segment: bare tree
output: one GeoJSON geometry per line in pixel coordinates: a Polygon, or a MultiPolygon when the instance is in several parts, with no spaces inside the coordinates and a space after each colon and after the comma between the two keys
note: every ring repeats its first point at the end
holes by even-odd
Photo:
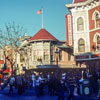
{"type": "Polygon", "coordinates": [[[9,23],[5,25],[5,30],[4,31],[0,30],[0,48],[2,48],[4,52],[5,61],[4,68],[5,70],[7,66],[6,61],[9,61],[11,65],[12,73],[13,71],[13,66],[16,61],[15,60],[13,57],[13,54],[16,55],[18,47],[19,47],[20,43],[20,37],[21,39],[24,35],[25,31],[23,27],[24,26],[16,25],[15,22],[11,23],[9,23]],[[7,57],[7,52],[8,52],[7,48],[4,47],[8,46],[12,47],[10,48],[12,51],[12,53],[8,56],[7,57]]]}

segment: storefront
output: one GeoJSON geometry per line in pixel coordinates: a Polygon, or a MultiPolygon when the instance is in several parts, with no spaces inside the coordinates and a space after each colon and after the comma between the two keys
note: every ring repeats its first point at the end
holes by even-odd
{"type": "Polygon", "coordinates": [[[79,55],[75,56],[76,64],[80,66],[80,68],[82,64],[87,65],[85,66],[90,69],[88,70],[92,72],[95,68],[99,67],[97,68],[100,68],[100,54],[96,54],[86,53],[87,54],[79,55]]]}
{"type": "Polygon", "coordinates": [[[73,0],[73,3],[69,4],[67,4],[65,5],[67,9],[68,9],[70,13],[66,15],[66,20],[69,20],[67,21],[66,21],[66,29],[68,29],[67,27],[70,26],[70,29],[72,28],[72,30],[73,34],[69,34],[69,32],[67,32],[67,37],[70,37],[70,35],[72,36],[74,44],[73,42],[73,46],[74,48],[73,50],[75,58],[76,64],[76,65],[81,67],[83,65],[87,67],[90,71],[94,71],[96,67],[100,67],[100,1],[98,0],[73,0]],[[68,25],[70,24],[67,22],[71,22],[72,20],[72,25],[68,25]]]}

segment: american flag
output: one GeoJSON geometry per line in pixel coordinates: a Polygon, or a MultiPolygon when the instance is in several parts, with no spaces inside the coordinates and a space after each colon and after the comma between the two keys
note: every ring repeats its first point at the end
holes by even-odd
{"type": "Polygon", "coordinates": [[[40,9],[38,12],[37,10],[37,14],[42,14],[42,10],[40,9]]]}

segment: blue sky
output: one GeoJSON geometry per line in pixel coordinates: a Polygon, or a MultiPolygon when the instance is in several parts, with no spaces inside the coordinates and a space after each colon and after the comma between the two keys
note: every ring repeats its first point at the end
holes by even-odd
{"type": "Polygon", "coordinates": [[[65,16],[68,12],[66,7],[65,6],[66,3],[70,3],[73,1],[71,0],[0,0],[0,28],[2,29],[4,28],[6,23],[12,23],[13,21],[17,24],[24,27],[25,31],[29,36],[33,36],[36,33],[41,29],[41,15],[36,15],[37,11],[41,9],[41,7],[43,7],[44,15],[44,28],[48,31],[54,36],[58,39],[61,40],[66,40],[66,29],[65,16]]]}

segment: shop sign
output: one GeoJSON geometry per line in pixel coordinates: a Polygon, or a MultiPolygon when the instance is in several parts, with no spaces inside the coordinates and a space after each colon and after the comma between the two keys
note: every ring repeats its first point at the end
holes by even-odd
{"type": "Polygon", "coordinates": [[[68,14],[64,17],[66,17],[66,27],[67,39],[67,46],[71,47],[73,44],[73,36],[72,23],[72,15],[70,14],[68,14]]]}
{"type": "Polygon", "coordinates": [[[91,58],[95,58],[100,57],[100,54],[94,54],[96,55],[91,55],[91,58]]]}
{"type": "Polygon", "coordinates": [[[81,56],[75,56],[75,59],[89,59],[89,55],[83,55],[81,56]]]}
{"type": "Polygon", "coordinates": [[[90,58],[89,55],[87,55],[75,56],[75,59],[78,60],[91,60],[100,58],[100,54],[93,54],[95,55],[90,55],[90,58]]]}

